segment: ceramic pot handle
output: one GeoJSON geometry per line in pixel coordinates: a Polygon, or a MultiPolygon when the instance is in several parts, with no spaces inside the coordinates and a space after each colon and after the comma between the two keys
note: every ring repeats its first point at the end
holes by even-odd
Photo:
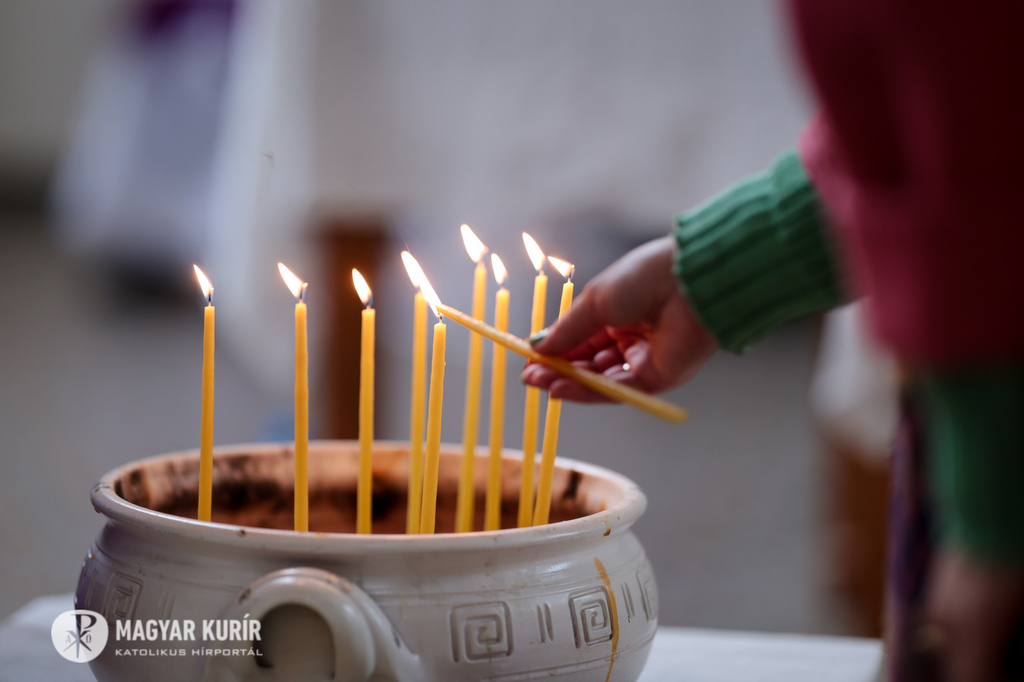
{"type": "MultiPolygon", "coordinates": [[[[323,631],[323,624],[329,630],[334,652],[320,651],[322,660],[311,659],[308,653],[300,658],[285,657],[276,661],[248,654],[215,656],[207,659],[207,682],[306,679],[313,669],[319,669],[338,682],[367,682],[370,678],[400,682],[416,682],[423,679],[418,657],[412,654],[394,631],[386,617],[367,594],[346,579],[320,569],[299,567],[270,572],[244,588],[224,612],[222,618],[268,621],[267,615],[279,608],[269,632],[261,628],[260,641],[252,641],[253,651],[262,652],[272,651],[275,632],[289,638],[303,640],[302,629],[316,623],[312,630],[323,631]]],[[[316,634],[310,629],[310,641],[315,640],[316,634]]]]}

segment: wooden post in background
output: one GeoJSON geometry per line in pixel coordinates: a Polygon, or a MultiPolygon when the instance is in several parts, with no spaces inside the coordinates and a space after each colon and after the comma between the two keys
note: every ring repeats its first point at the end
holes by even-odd
{"type": "MultiPolygon", "coordinates": [[[[347,219],[337,218],[323,222],[318,227],[318,241],[322,245],[325,270],[329,278],[329,316],[326,347],[330,350],[324,355],[322,376],[315,378],[322,394],[321,433],[324,438],[353,439],[358,438],[360,316],[363,306],[352,287],[351,270],[356,267],[373,287],[379,280],[380,265],[388,242],[385,219],[369,217],[347,219]]],[[[388,397],[377,394],[375,402],[380,405],[388,397]]]]}

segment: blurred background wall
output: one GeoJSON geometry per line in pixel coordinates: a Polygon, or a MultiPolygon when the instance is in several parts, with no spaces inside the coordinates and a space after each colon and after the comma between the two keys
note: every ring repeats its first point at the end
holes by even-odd
{"type": "Polygon", "coordinates": [[[0,5],[0,91],[4,99],[0,111],[0,169],[8,202],[12,188],[34,184],[37,195],[67,140],[73,105],[90,56],[111,19],[111,11],[118,0],[86,0],[70,3],[23,0],[4,0],[0,5]]]}
{"type": "MultiPolygon", "coordinates": [[[[0,500],[0,580],[12,588],[0,594],[0,616],[36,594],[69,590],[101,519],[89,511],[88,491],[103,471],[135,458],[195,446],[198,437],[201,304],[188,265],[199,261],[216,285],[218,308],[217,443],[291,438],[291,305],[273,265],[283,259],[310,282],[315,436],[350,436],[355,368],[346,358],[358,317],[347,273],[353,262],[370,271],[378,312],[378,436],[406,438],[412,293],[397,255],[408,244],[441,295],[458,307],[468,307],[472,267],[456,232],[464,221],[510,266],[511,330],[526,333],[532,272],[519,237],[527,229],[549,253],[575,261],[580,285],[629,248],[668,231],[671,217],[790,148],[809,112],[780,6],[771,3],[545,0],[508,3],[291,0],[249,2],[0,0],[0,285],[0,500]]],[[[651,501],[638,527],[660,582],[662,623],[811,632],[846,632],[854,626],[828,591],[823,537],[826,471],[806,408],[814,326],[803,322],[783,330],[742,358],[717,355],[691,384],[666,396],[692,410],[692,423],[672,428],[626,408],[565,406],[559,454],[607,465],[637,480],[651,501]]],[[[443,437],[460,440],[467,336],[451,332],[443,437]]],[[[514,379],[522,363],[510,361],[506,446],[519,447],[523,389],[514,379]]]]}

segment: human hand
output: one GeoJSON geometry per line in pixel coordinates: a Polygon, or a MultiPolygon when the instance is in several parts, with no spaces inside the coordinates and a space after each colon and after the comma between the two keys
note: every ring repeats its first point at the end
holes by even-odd
{"type": "MultiPolygon", "coordinates": [[[[647,243],[626,254],[591,281],[562,318],[546,330],[533,348],[546,355],[563,356],[578,365],[649,393],[661,392],[688,381],[718,345],[697,319],[679,288],[672,271],[673,238],[665,237],[647,243]]],[[[521,378],[527,384],[548,389],[552,397],[583,402],[608,402],[606,398],[540,364],[532,363],[525,368],[521,378]]]]}
{"type": "Polygon", "coordinates": [[[995,682],[1008,679],[1005,668],[1009,646],[1024,614],[1024,568],[986,564],[958,552],[944,552],[938,556],[931,584],[928,605],[928,627],[942,639],[936,646],[946,682],[995,682]]]}

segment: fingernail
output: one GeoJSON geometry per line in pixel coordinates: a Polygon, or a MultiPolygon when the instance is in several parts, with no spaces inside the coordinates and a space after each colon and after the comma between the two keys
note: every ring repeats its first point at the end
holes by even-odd
{"type": "Polygon", "coordinates": [[[529,337],[528,340],[531,345],[536,345],[541,342],[547,337],[549,333],[549,329],[542,329],[529,337]]]}

